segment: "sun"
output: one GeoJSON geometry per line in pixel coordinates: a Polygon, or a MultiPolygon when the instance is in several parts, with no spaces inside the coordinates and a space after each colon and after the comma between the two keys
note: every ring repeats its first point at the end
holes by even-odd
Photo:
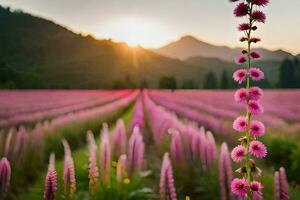
{"type": "Polygon", "coordinates": [[[112,20],[102,24],[98,31],[97,30],[96,36],[100,38],[110,38],[118,42],[126,42],[129,46],[134,47],[141,46],[147,48],[156,48],[163,45],[168,42],[174,39],[174,37],[171,31],[167,29],[167,27],[157,22],[150,20],[137,17],[128,17],[122,18],[112,20]]]}

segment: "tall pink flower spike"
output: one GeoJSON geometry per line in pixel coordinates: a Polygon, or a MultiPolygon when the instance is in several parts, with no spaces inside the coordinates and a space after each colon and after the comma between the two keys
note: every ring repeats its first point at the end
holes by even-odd
{"type": "Polygon", "coordinates": [[[49,164],[48,170],[45,182],[44,200],[54,200],[56,196],[57,188],[57,174],[55,168],[55,156],[53,153],[50,155],[49,164]]]}
{"type": "Polygon", "coordinates": [[[260,102],[264,92],[258,87],[250,87],[250,78],[253,81],[259,81],[264,79],[264,74],[261,69],[252,66],[252,60],[259,60],[262,56],[260,53],[252,49],[251,45],[262,40],[252,36],[254,31],[258,30],[257,23],[265,23],[266,19],[266,15],[262,11],[253,9],[259,9],[269,4],[269,0],[249,0],[240,2],[237,0],[229,0],[232,2],[238,2],[234,11],[234,17],[242,17],[248,21],[239,24],[238,29],[243,35],[239,42],[247,42],[247,47],[235,59],[235,63],[239,65],[246,65],[246,69],[238,69],[233,75],[234,80],[240,84],[245,81],[246,88],[238,89],[234,96],[235,102],[245,105],[246,114],[237,118],[236,119],[233,124],[233,129],[243,135],[239,138],[240,144],[232,150],[231,157],[234,162],[241,163],[242,167],[237,170],[240,174],[242,178],[237,178],[232,181],[231,188],[232,193],[237,196],[242,197],[248,200],[256,199],[258,200],[263,198],[262,191],[263,185],[256,180],[257,176],[256,172],[260,171],[252,157],[259,158],[264,158],[267,154],[267,147],[257,139],[265,134],[265,128],[262,122],[251,119],[255,116],[261,114],[264,110],[260,102]]]}

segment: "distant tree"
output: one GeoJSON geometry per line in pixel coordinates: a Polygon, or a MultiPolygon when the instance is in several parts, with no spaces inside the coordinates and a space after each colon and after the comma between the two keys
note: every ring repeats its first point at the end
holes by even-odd
{"type": "Polygon", "coordinates": [[[182,87],[182,89],[197,89],[197,87],[193,80],[184,80],[182,87]]]}
{"type": "Polygon", "coordinates": [[[227,70],[224,69],[222,73],[220,86],[221,89],[228,89],[229,87],[228,75],[227,70]]]}
{"type": "Polygon", "coordinates": [[[204,89],[216,89],[217,87],[217,80],[215,74],[211,71],[207,73],[205,77],[203,85],[204,89]]]}
{"type": "Polygon", "coordinates": [[[142,80],[140,84],[139,90],[140,89],[144,89],[149,87],[148,84],[147,80],[142,80]]]}
{"type": "Polygon", "coordinates": [[[282,63],[280,67],[280,73],[279,84],[278,84],[280,88],[295,88],[296,86],[296,84],[295,63],[293,62],[289,59],[285,59],[282,63]]]}
{"type": "Polygon", "coordinates": [[[159,81],[159,88],[162,89],[177,89],[177,82],[175,78],[173,77],[161,77],[159,81]]]}

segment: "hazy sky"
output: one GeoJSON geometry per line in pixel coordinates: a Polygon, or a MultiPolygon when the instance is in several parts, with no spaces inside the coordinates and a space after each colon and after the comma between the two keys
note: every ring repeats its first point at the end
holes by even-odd
{"type": "MultiPolygon", "coordinates": [[[[132,45],[140,44],[145,47],[157,47],[186,34],[191,34],[203,40],[214,44],[221,45],[236,46],[240,44],[236,41],[240,34],[236,31],[236,26],[242,19],[234,19],[232,12],[234,5],[227,0],[0,0],[1,5],[9,6],[22,9],[27,12],[54,20],[58,23],[66,26],[77,32],[91,33],[99,38],[111,38],[117,41],[124,40],[132,45]]],[[[267,23],[261,27],[257,33],[263,38],[263,42],[259,45],[272,49],[284,49],[296,54],[300,54],[300,0],[271,0],[270,5],[265,10],[267,14],[267,23]]]]}

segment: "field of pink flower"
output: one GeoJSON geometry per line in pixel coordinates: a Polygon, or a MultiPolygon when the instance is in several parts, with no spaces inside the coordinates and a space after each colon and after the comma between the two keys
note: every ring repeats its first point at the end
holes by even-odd
{"type": "MultiPolygon", "coordinates": [[[[235,174],[234,170],[237,166],[232,159],[238,159],[230,153],[234,147],[235,139],[239,138],[232,125],[233,120],[243,112],[242,107],[234,102],[234,91],[192,90],[188,91],[178,90],[173,91],[163,90],[145,90],[95,91],[1,91],[0,120],[2,130],[0,134],[0,183],[1,199],[45,199],[49,200],[56,199],[235,199],[229,188],[235,174]]],[[[259,179],[263,184],[262,195],[263,199],[296,199],[299,194],[300,147],[300,90],[271,90],[265,91],[262,101],[264,105],[264,115],[258,118],[266,127],[264,141],[267,147],[267,155],[265,160],[256,160],[265,175],[259,179]]]]}

